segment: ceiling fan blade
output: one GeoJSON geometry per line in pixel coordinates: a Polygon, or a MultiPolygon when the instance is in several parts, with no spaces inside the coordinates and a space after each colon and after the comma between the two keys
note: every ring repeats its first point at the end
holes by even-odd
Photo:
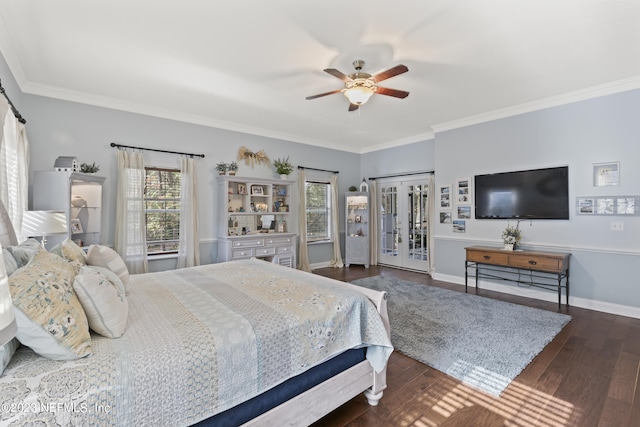
{"type": "Polygon", "coordinates": [[[307,100],[310,100],[325,96],[337,93],[339,93],[343,90],[341,89],[337,89],[339,90],[336,90],[328,92],[315,95],[306,97],[307,100]]]}
{"type": "Polygon", "coordinates": [[[359,105],[357,104],[350,103],[348,111],[354,111],[358,109],[359,107],[359,105]]]}
{"type": "Polygon", "coordinates": [[[409,92],[400,90],[386,88],[378,86],[376,92],[378,94],[380,94],[394,97],[399,98],[406,98],[409,94],[409,92]]]}
{"type": "Polygon", "coordinates": [[[408,71],[408,67],[404,65],[400,64],[392,68],[374,75],[371,78],[377,83],[387,79],[406,72],[408,71]]]}
{"type": "Polygon", "coordinates": [[[322,70],[341,80],[345,82],[348,82],[353,80],[348,76],[336,69],[335,69],[330,68],[322,70]]]}

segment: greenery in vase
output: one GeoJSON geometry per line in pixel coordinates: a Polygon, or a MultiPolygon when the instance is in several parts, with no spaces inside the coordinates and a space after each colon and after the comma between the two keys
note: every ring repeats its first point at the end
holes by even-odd
{"type": "Polygon", "coordinates": [[[238,167],[239,167],[237,162],[234,161],[227,165],[229,171],[234,171],[235,173],[238,169],[238,167]]]}
{"type": "Polygon", "coordinates": [[[502,235],[502,239],[505,244],[511,244],[516,245],[521,240],[522,236],[517,224],[516,226],[508,226],[503,230],[502,235]]]}
{"type": "Polygon", "coordinates": [[[92,164],[84,163],[82,163],[80,167],[80,171],[83,173],[96,173],[99,171],[100,167],[93,162],[92,164]]]}
{"type": "Polygon", "coordinates": [[[288,155],[287,157],[282,159],[278,158],[273,161],[273,164],[275,168],[277,173],[280,175],[288,175],[292,173],[293,171],[293,165],[290,163],[288,155]]]}

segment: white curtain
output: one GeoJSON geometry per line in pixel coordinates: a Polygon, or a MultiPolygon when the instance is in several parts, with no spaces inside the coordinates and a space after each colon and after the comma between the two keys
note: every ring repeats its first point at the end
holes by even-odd
{"type": "Polygon", "coordinates": [[[434,174],[430,174],[428,181],[427,205],[428,225],[427,223],[428,238],[427,243],[428,265],[428,272],[429,274],[433,273],[435,264],[433,249],[434,247],[434,235],[435,225],[437,221],[435,210],[435,179],[434,174]]]}
{"type": "Polygon", "coordinates": [[[377,182],[374,180],[370,180],[369,187],[369,216],[370,256],[370,265],[378,265],[378,254],[379,248],[378,244],[380,224],[378,223],[379,219],[380,208],[378,204],[377,182]]]}
{"type": "Polygon", "coordinates": [[[298,199],[299,200],[298,207],[298,223],[299,245],[298,269],[309,272],[311,271],[308,257],[307,238],[306,204],[306,174],[303,168],[298,171],[298,192],[299,190],[298,199]]]}
{"type": "Polygon", "coordinates": [[[146,244],[146,232],[144,202],[145,173],[143,155],[137,152],[129,152],[125,150],[117,150],[117,197],[116,204],[115,249],[123,258],[131,274],[148,272],[146,244]]]}
{"type": "Polygon", "coordinates": [[[340,240],[339,217],[338,208],[339,210],[338,191],[338,174],[332,174],[330,178],[331,196],[331,236],[333,243],[333,257],[329,265],[335,268],[341,268],[344,266],[340,248],[340,240]]]}
{"type": "Polygon", "coordinates": [[[0,199],[5,206],[17,236],[21,236],[21,230],[23,213],[28,209],[29,150],[25,125],[19,122],[13,113],[8,102],[4,97],[0,97],[0,177],[0,199]]]}
{"type": "Polygon", "coordinates": [[[179,242],[177,268],[196,266],[200,264],[199,238],[198,227],[197,183],[196,162],[194,158],[190,157],[185,157],[181,159],[181,198],[179,242]]]}

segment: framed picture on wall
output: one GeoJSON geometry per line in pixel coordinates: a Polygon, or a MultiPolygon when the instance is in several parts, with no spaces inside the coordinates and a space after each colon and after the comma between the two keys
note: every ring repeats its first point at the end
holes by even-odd
{"type": "Polygon", "coordinates": [[[635,197],[618,197],[616,200],[616,213],[619,215],[634,215],[636,212],[636,202],[635,197]]]}
{"type": "Polygon", "coordinates": [[[457,211],[458,220],[459,219],[470,219],[471,217],[471,206],[458,206],[457,211]]]}
{"type": "Polygon", "coordinates": [[[578,213],[582,215],[591,215],[595,213],[595,200],[592,198],[578,198],[578,213]]]}
{"type": "Polygon", "coordinates": [[[451,185],[447,185],[445,186],[440,186],[439,188],[439,192],[440,208],[443,209],[450,209],[451,207],[451,185]]]}
{"type": "Polygon", "coordinates": [[[602,197],[604,198],[597,198],[596,209],[596,213],[600,215],[613,215],[615,206],[614,198],[608,198],[602,197]]]}
{"type": "Polygon", "coordinates": [[[620,166],[619,162],[610,162],[608,163],[598,163],[593,165],[593,187],[610,186],[619,186],[620,166]]]}
{"type": "Polygon", "coordinates": [[[471,205],[471,187],[470,182],[471,182],[470,178],[466,178],[457,180],[455,198],[456,196],[456,201],[458,205],[471,205]]]}

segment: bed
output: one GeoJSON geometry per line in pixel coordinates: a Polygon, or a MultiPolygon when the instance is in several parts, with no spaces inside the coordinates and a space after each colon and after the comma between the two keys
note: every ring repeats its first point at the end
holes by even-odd
{"type": "MultiPolygon", "coordinates": [[[[45,425],[187,426],[192,425],[308,425],[363,392],[371,405],[376,405],[386,387],[386,363],[392,351],[386,307],[386,294],[258,260],[251,259],[127,277],[125,288],[112,287],[127,294],[120,303],[127,305],[126,325],[117,339],[90,331],[90,351],[86,345],[77,347],[89,355],[61,361],[42,356],[23,343],[19,346],[0,377],[0,425],[20,426],[38,421],[45,425]]],[[[28,263],[11,274],[9,283],[19,283],[22,271],[43,261],[59,263],[59,258],[75,268],[74,286],[91,268],[110,278],[123,274],[115,269],[108,275],[96,264],[78,267],[73,259],[39,250],[28,263]]],[[[2,234],[3,247],[17,245],[2,234]]],[[[14,298],[14,307],[22,300],[14,298]]]]}

